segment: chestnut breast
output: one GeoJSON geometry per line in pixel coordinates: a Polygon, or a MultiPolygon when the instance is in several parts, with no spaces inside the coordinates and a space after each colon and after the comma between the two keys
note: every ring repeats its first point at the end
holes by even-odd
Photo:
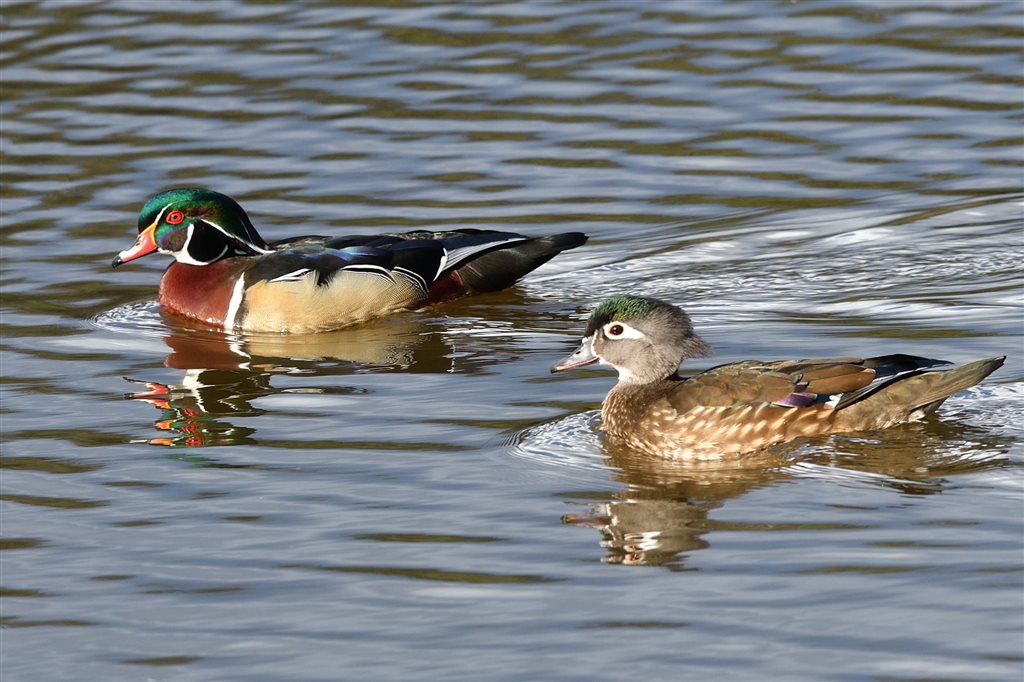
{"type": "Polygon", "coordinates": [[[246,263],[240,258],[230,258],[202,266],[190,265],[177,262],[172,263],[165,272],[160,283],[158,299],[162,307],[170,312],[204,323],[222,327],[227,313],[234,286],[246,263]]]}

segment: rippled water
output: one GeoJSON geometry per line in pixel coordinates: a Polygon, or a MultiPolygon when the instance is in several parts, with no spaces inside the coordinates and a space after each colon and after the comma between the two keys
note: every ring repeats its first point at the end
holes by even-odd
{"type": "Polygon", "coordinates": [[[4,680],[652,679],[1009,680],[1024,677],[1022,437],[1024,208],[1021,51],[1024,15],[1018,2],[760,2],[298,3],[5,0],[2,9],[2,465],[1,672],[4,680]],[[1007,364],[983,384],[948,400],[938,419],[881,432],[823,438],[730,465],[661,462],[609,446],[599,437],[596,409],[614,378],[599,369],[549,377],[548,367],[571,348],[595,302],[623,290],[684,304],[718,354],[692,368],[741,359],[908,352],[959,361],[1007,353],[1007,364]],[[109,259],[132,242],[137,211],[149,194],[183,183],[209,186],[238,198],[266,237],[454,226],[501,228],[536,234],[582,229],[592,238],[507,291],[314,337],[229,337],[163,317],[153,301],[163,262],[157,255],[111,272],[109,259]]]}

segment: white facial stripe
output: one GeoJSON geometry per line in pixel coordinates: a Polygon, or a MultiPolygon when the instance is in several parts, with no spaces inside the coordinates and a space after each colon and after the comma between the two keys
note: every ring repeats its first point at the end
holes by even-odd
{"type": "Polygon", "coordinates": [[[244,297],[244,271],[238,278],[233,288],[232,294],[224,321],[224,329],[230,331],[234,329],[235,325],[235,318],[236,318],[244,297]]]}
{"type": "Polygon", "coordinates": [[[603,327],[603,331],[606,337],[613,340],[620,339],[640,339],[645,338],[645,334],[642,332],[621,321],[614,320],[603,327]],[[617,334],[612,333],[613,328],[618,328],[621,327],[621,332],[617,334]]]}
{"type": "MultiPolygon", "coordinates": [[[[151,225],[158,225],[162,219],[163,215],[172,204],[173,203],[167,203],[160,211],[151,225]]],[[[159,246],[159,242],[156,240],[156,236],[154,233],[154,241],[157,245],[157,251],[162,254],[174,256],[176,254],[159,246]]]]}
{"type": "MultiPolygon", "coordinates": [[[[233,235],[224,228],[208,219],[203,218],[205,222],[223,233],[224,235],[233,240],[238,238],[237,236],[233,235]]],[[[261,254],[268,254],[273,252],[272,250],[259,247],[251,243],[243,237],[242,240],[248,247],[261,254]]]]}
{"type": "Polygon", "coordinates": [[[160,211],[154,221],[155,224],[159,224],[164,214],[167,210],[172,204],[173,202],[164,206],[160,211]]]}
{"type": "Polygon", "coordinates": [[[194,223],[190,223],[187,227],[187,233],[185,241],[180,251],[180,254],[176,254],[176,259],[182,262],[194,265],[199,265],[199,263],[192,258],[189,252],[189,246],[194,233],[194,223]]]}
{"type": "MultiPolygon", "coordinates": [[[[180,263],[192,265],[207,265],[219,259],[228,251],[228,247],[225,245],[222,251],[216,257],[209,261],[198,261],[191,256],[188,249],[189,245],[194,233],[195,223],[190,223],[187,228],[187,232],[186,239],[180,251],[171,254],[180,263]]],[[[162,250],[161,250],[162,253],[168,253],[162,250]]]]}

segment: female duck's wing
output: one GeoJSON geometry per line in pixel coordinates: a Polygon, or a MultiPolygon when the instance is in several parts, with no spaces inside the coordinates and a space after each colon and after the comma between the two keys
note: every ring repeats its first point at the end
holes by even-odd
{"type": "Polygon", "coordinates": [[[851,414],[855,419],[847,426],[847,411],[839,408],[848,395],[861,400],[906,377],[913,377],[945,362],[923,358],[888,356],[881,358],[847,358],[770,362],[742,362],[719,366],[678,382],[646,411],[657,423],[657,428],[667,433],[672,447],[683,450],[705,450],[726,453],[750,451],[803,436],[813,436],[839,431],[877,428],[904,421],[913,408],[911,403],[895,409],[884,400],[877,404],[866,401],[851,414]]]}
{"type": "Polygon", "coordinates": [[[867,358],[852,357],[768,362],[747,361],[719,366],[690,378],[672,395],[692,405],[720,406],[767,403],[783,407],[806,407],[823,403],[834,409],[839,409],[865,398],[895,382],[950,363],[939,360],[899,354],[867,358]]]}

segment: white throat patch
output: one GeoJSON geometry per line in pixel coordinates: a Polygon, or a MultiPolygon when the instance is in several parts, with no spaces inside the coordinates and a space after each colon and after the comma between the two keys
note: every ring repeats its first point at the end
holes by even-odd
{"type": "Polygon", "coordinates": [[[216,257],[209,261],[199,261],[193,258],[189,253],[188,248],[194,234],[195,223],[190,223],[187,228],[187,233],[185,242],[180,250],[172,254],[177,262],[185,264],[202,266],[214,262],[223,256],[229,250],[226,244],[224,248],[216,257]]]}

